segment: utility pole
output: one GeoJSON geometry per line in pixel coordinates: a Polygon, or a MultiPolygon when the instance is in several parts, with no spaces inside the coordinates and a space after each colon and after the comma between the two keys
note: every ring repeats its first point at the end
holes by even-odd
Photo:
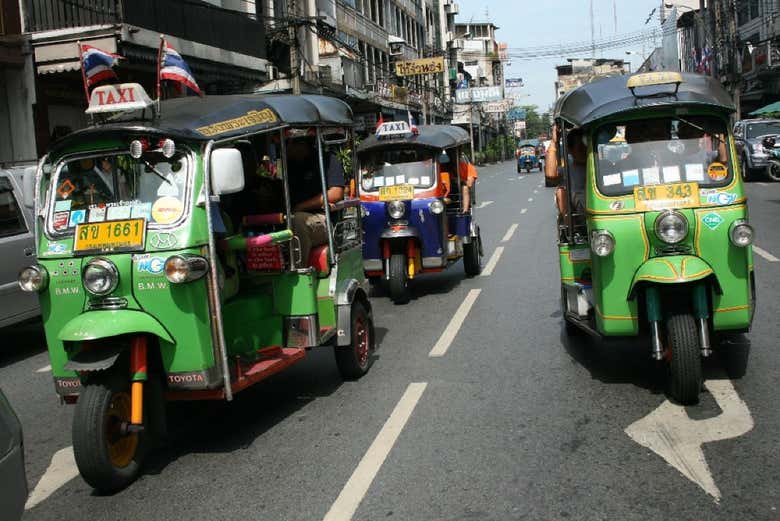
{"type": "Polygon", "coordinates": [[[292,95],[301,95],[301,89],[300,66],[298,52],[299,54],[299,45],[297,33],[298,17],[296,0],[289,0],[288,5],[288,35],[290,42],[290,74],[292,95]]]}
{"type": "Polygon", "coordinates": [[[472,163],[475,164],[477,163],[476,158],[474,154],[474,144],[473,121],[473,108],[474,104],[473,101],[470,101],[469,106],[469,120],[470,142],[470,150],[471,156],[470,158],[472,163]]]}

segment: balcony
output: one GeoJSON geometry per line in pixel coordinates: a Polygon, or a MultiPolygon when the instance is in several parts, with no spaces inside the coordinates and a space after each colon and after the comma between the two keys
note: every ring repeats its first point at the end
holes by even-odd
{"type": "Polygon", "coordinates": [[[101,25],[126,24],[250,56],[261,58],[266,57],[264,24],[248,14],[216,7],[201,0],[135,0],[129,1],[111,0],[22,0],[25,32],[40,32],[101,25]]]}

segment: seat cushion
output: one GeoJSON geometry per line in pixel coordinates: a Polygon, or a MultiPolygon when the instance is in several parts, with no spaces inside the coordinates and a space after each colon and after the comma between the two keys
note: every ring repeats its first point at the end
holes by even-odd
{"type": "Polygon", "coordinates": [[[329,271],[328,254],[328,245],[320,245],[311,248],[308,264],[319,272],[326,273],[329,271]]]}

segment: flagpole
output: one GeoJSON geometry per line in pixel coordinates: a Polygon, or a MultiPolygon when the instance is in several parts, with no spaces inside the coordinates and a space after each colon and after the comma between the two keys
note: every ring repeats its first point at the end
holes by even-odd
{"type": "Polygon", "coordinates": [[[83,55],[83,51],[82,46],[80,41],[77,41],[80,65],[85,94],[86,102],[89,107],[90,100],[89,89],[87,82],[86,74],[84,68],[83,55]]]}
{"type": "Polygon", "coordinates": [[[165,43],[164,36],[160,33],[160,43],[158,51],[157,70],[156,91],[157,89],[157,99],[158,105],[161,100],[161,80],[160,76],[161,72],[161,65],[163,49],[165,43]]]}

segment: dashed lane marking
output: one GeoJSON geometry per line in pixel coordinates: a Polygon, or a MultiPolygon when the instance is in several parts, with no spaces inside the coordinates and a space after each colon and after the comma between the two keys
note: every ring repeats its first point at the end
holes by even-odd
{"type": "Polygon", "coordinates": [[[534,199],[531,197],[532,198],[528,198],[528,202],[533,202],[534,199]]]}
{"type": "Polygon", "coordinates": [[[30,495],[25,506],[26,511],[31,509],[46,499],[57,490],[76,477],[78,473],[72,445],[56,452],[53,456],[50,464],[30,495]]]}
{"type": "Polygon", "coordinates": [[[779,259],[770,253],[755,245],[753,245],[753,251],[762,257],[766,260],[770,262],[778,262],[779,259]]]}
{"type": "Polygon", "coordinates": [[[481,292],[481,289],[471,289],[464,300],[459,307],[437,342],[429,353],[429,357],[436,358],[444,356],[449,348],[466,318],[476,300],[481,292]]]}
{"type": "Polygon", "coordinates": [[[481,273],[481,276],[486,277],[491,275],[495,267],[504,251],[504,247],[498,246],[481,273]]]}
{"type": "Polygon", "coordinates": [[[527,208],[523,208],[520,213],[523,214],[527,213],[527,208]]]}
{"type": "Polygon", "coordinates": [[[46,365],[46,366],[36,370],[35,372],[38,373],[43,373],[50,372],[52,368],[51,365],[46,365]]]}
{"type": "Polygon", "coordinates": [[[486,207],[494,203],[495,202],[491,200],[489,201],[484,201],[480,203],[475,206],[476,209],[481,209],[486,207]]]}
{"type": "Polygon", "coordinates": [[[533,193],[536,194],[538,193],[538,190],[534,190],[533,193]]]}
{"type": "Polygon", "coordinates": [[[501,242],[504,243],[509,241],[515,232],[519,225],[515,223],[511,225],[502,239],[501,242]]]}
{"type": "Polygon", "coordinates": [[[351,520],[373,481],[410,417],[427,386],[427,382],[416,382],[409,384],[404,394],[387,420],[326,515],[322,521],[347,521],[351,520]]]}

